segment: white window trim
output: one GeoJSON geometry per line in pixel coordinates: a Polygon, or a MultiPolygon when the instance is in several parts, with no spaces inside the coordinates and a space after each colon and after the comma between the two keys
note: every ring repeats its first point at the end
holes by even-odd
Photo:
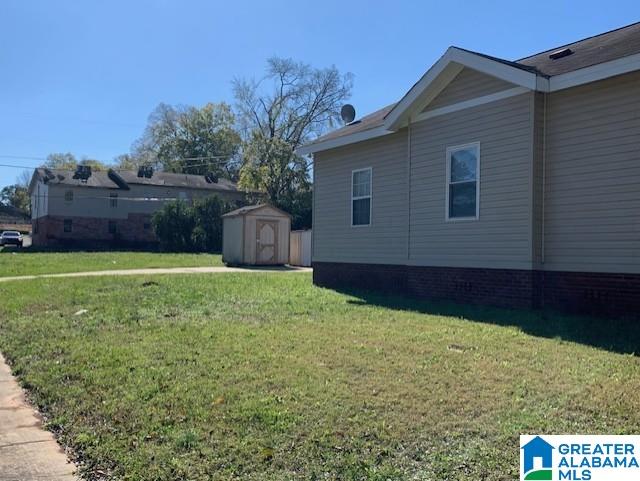
{"type": "Polygon", "coordinates": [[[366,227],[370,227],[372,223],[373,185],[373,181],[372,168],[370,167],[365,168],[355,169],[351,171],[350,184],[350,201],[349,205],[351,220],[351,227],[354,228],[366,227]],[[370,200],[369,224],[364,224],[354,225],[353,220],[353,200],[367,199],[371,199],[370,200]],[[361,172],[365,172],[367,171],[369,172],[370,184],[370,192],[368,196],[358,196],[354,197],[353,192],[353,183],[355,174],[361,172]]]}
{"type": "Polygon", "coordinates": [[[445,221],[449,222],[470,221],[474,221],[479,219],[480,199],[480,177],[481,155],[480,142],[472,142],[470,143],[447,147],[446,152],[445,199],[445,221]],[[450,217],[450,205],[449,201],[450,194],[451,152],[459,150],[465,149],[468,148],[477,148],[476,185],[476,212],[475,216],[463,217],[450,217]]]}

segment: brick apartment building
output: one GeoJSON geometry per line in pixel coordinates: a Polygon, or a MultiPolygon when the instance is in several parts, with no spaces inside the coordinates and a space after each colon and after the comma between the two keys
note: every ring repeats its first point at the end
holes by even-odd
{"type": "Polygon", "coordinates": [[[156,240],[151,224],[151,216],[168,201],[175,199],[189,200],[216,195],[232,203],[243,204],[246,194],[238,189],[236,185],[228,180],[202,176],[160,172],[149,172],[149,177],[134,171],[104,171],[94,172],[85,180],[78,178],[74,171],[39,168],[34,171],[29,188],[32,217],[33,246],[74,245],[105,246],[116,244],[125,245],[153,245],[156,240]]]}

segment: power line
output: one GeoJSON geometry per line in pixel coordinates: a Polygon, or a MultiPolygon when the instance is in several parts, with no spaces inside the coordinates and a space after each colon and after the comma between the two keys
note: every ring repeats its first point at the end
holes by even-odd
{"type": "MultiPolygon", "coordinates": [[[[214,164],[224,165],[232,157],[217,156],[211,157],[211,161],[198,164],[186,164],[181,167],[185,169],[208,166],[214,164]]],[[[8,164],[0,164],[0,167],[24,169],[48,168],[49,167],[8,164]]],[[[188,158],[178,159],[174,161],[169,161],[171,165],[189,160],[202,160],[207,158],[205,157],[196,157],[192,158],[188,158]]],[[[107,163],[106,167],[117,172],[128,172],[135,171],[137,167],[131,169],[116,167],[110,167],[107,163]]],[[[145,162],[138,165],[141,166],[160,163],[161,161],[150,162],[145,162]]],[[[45,158],[23,157],[24,160],[28,159],[33,160],[48,160],[45,158]]],[[[0,158],[18,158],[20,157],[6,156],[0,155],[0,158]]],[[[56,168],[52,166],[51,170],[56,170],[56,168]]],[[[178,171],[176,174],[180,174],[178,171]]]]}
{"type": "MultiPolygon", "coordinates": [[[[138,201],[163,202],[177,200],[191,200],[189,199],[183,199],[179,197],[123,197],[119,195],[117,197],[105,196],[86,196],[74,196],[74,200],[68,202],[73,202],[77,200],[83,200],[87,199],[96,200],[125,201],[138,201]]],[[[66,199],[65,195],[54,195],[32,194],[30,198],[61,199],[66,199]]]]}

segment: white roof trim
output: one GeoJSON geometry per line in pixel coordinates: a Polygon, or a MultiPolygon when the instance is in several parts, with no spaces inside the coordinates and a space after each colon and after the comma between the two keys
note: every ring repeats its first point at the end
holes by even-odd
{"type": "Polygon", "coordinates": [[[359,132],[330,139],[313,144],[304,145],[295,151],[300,155],[305,155],[320,151],[326,150],[382,136],[393,133],[393,131],[389,131],[382,126],[359,132]]]}
{"type": "Polygon", "coordinates": [[[635,71],[640,69],[640,54],[635,54],[629,56],[587,67],[560,75],[554,76],[549,79],[549,91],[556,91],[584,84],[635,71]]]}
{"type": "MultiPolygon", "coordinates": [[[[420,111],[425,108],[427,102],[437,95],[446,85],[464,66],[504,80],[526,89],[544,92],[553,92],[627,73],[640,70],[640,54],[636,54],[551,77],[547,77],[523,70],[480,55],[451,46],[440,59],[435,63],[386,116],[384,125],[360,132],[300,147],[297,151],[300,156],[350,144],[389,134],[402,127],[419,100],[420,111]],[[426,90],[431,87],[432,91],[425,95],[426,90]]],[[[448,108],[467,108],[475,105],[476,99],[471,99],[468,105],[457,104],[448,108]]],[[[422,114],[413,120],[422,120],[422,114]]]]}
{"type": "Polygon", "coordinates": [[[409,91],[403,98],[387,115],[384,126],[389,130],[395,130],[403,123],[412,108],[419,99],[444,71],[453,63],[499,78],[519,86],[534,90],[538,87],[537,74],[487,58],[481,55],[462,50],[451,46],[445,53],[423,76],[409,91]]]}

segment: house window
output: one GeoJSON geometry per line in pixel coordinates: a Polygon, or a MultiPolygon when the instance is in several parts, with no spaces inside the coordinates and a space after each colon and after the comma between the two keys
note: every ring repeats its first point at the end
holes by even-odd
{"type": "Polygon", "coordinates": [[[111,234],[116,234],[117,230],[117,226],[115,221],[108,221],[108,232],[111,234]]]}
{"type": "Polygon", "coordinates": [[[146,230],[150,230],[151,228],[151,224],[147,222],[143,224],[143,229],[146,230]]]}
{"type": "Polygon", "coordinates": [[[351,213],[351,226],[367,226],[371,224],[371,218],[372,168],[366,168],[352,171],[351,213]]]}
{"type": "Polygon", "coordinates": [[[479,213],[480,143],[473,143],[465,145],[447,148],[447,165],[446,220],[469,220],[478,219],[479,213]]]}
{"type": "Polygon", "coordinates": [[[65,201],[69,202],[73,201],[74,197],[74,192],[71,190],[67,190],[66,192],[65,190],[64,199],[65,201]]]}
{"type": "Polygon", "coordinates": [[[69,233],[72,232],[72,219],[64,219],[63,222],[63,230],[65,233],[69,233]]]}
{"type": "Polygon", "coordinates": [[[108,196],[110,197],[109,202],[110,200],[110,207],[115,208],[117,208],[118,202],[118,194],[116,193],[112,193],[108,196]]]}

